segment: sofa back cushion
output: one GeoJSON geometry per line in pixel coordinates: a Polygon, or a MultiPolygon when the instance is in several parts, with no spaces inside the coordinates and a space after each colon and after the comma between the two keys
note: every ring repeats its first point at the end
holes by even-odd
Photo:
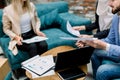
{"type": "Polygon", "coordinates": [[[56,2],[52,2],[39,4],[34,5],[36,6],[36,11],[37,9],[38,15],[39,17],[45,14],[50,12],[55,9],[58,9],[58,13],[68,12],[69,7],[68,9],[68,3],[64,1],[58,1],[56,2]]]}
{"type": "Polygon", "coordinates": [[[40,30],[41,28],[41,30],[46,29],[53,27],[60,27],[55,25],[55,24],[59,24],[59,21],[57,21],[61,19],[60,18],[58,14],[58,9],[54,9],[56,10],[53,10],[50,12],[44,15],[40,16],[41,26],[40,30]],[[58,20],[58,18],[59,18],[59,19],[58,20]]]}
{"type": "Polygon", "coordinates": [[[4,34],[3,29],[2,19],[3,11],[4,10],[0,9],[0,36],[1,38],[4,34]]]}

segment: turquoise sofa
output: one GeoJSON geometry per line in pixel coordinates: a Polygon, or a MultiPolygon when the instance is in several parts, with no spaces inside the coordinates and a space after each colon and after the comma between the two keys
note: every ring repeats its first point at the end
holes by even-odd
{"type": "MultiPolygon", "coordinates": [[[[91,21],[85,18],[77,16],[77,15],[69,13],[68,10],[69,10],[68,3],[64,1],[59,1],[61,2],[52,2],[44,4],[38,4],[34,5],[36,6],[36,8],[38,15],[39,19],[40,17],[41,23],[41,28],[40,30],[45,33],[48,38],[47,42],[48,46],[48,50],[58,46],[67,45],[75,47],[77,46],[74,45],[76,41],[64,40],[63,40],[59,38],[63,36],[68,37],[73,37],[73,35],[69,34],[67,30],[66,29],[66,24],[67,20],[69,20],[72,26],[79,25],[86,25],[91,23],[91,21]]],[[[8,46],[10,39],[7,35],[5,35],[3,31],[2,18],[3,11],[1,8],[0,13],[0,45],[2,48],[6,57],[7,57],[11,67],[11,70],[14,71],[19,68],[21,67],[21,62],[22,62],[28,59],[29,57],[27,53],[28,52],[24,52],[19,50],[19,52],[15,57],[12,53],[8,48],[8,46]]],[[[84,31],[82,33],[81,31],[81,35],[83,33],[87,33],[84,31]]],[[[92,32],[88,33],[86,34],[92,34],[90,33],[92,32]]]]}

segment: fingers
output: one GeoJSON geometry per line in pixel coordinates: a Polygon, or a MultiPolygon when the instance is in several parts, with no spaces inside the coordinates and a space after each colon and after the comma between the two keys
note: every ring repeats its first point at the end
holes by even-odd
{"type": "Polygon", "coordinates": [[[85,47],[85,43],[84,43],[81,41],[77,41],[75,45],[80,48],[85,47]]]}
{"type": "Polygon", "coordinates": [[[45,37],[47,36],[45,34],[41,32],[39,35],[45,37]]]}
{"type": "Polygon", "coordinates": [[[22,45],[22,42],[20,41],[16,43],[19,45],[22,45]]]}
{"type": "Polygon", "coordinates": [[[46,37],[46,36],[43,32],[39,31],[37,31],[37,35],[40,36],[46,37]]]}
{"type": "Polygon", "coordinates": [[[73,27],[74,30],[79,30],[79,26],[75,26],[77,27],[73,27]]]}
{"type": "Polygon", "coordinates": [[[22,45],[22,42],[23,38],[21,37],[19,37],[18,41],[17,39],[17,44],[20,45],[22,45]]]}
{"type": "Polygon", "coordinates": [[[97,48],[98,44],[97,46],[97,41],[95,40],[87,40],[85,41],[86,45],[96,48],[97,48]]]}

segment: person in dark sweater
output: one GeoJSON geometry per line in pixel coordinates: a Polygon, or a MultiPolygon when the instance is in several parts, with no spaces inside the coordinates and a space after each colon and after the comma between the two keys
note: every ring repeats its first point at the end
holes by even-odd
{"type": "Polygon", "coordinates": [[[108,5],[108,0],[98,0],[96,6],[95,21],[95,22],[89,25],[77,26],[73,26],[73,29],[81,31],[82,30],[84,30],[88,32],[89,31],[93,31],[91,30],[97,29],[97,30],[96,34],[91,35],[87,35],[83,34],[85,35],[80,35],[80,37],[92,37],[99,38],[99,39],[107,37],[107,35],[108,35],[111,24],[112,19],[113,15],[111,11],[111,9],[108,5]]]}

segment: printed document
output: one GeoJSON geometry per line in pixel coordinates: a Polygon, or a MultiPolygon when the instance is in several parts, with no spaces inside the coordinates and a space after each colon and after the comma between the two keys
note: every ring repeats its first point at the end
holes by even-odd
{"type": "Polygon", "coordinates": [[[76,40],[80,41],[89,40],[96,40],[98,38],[81,38],[69,37],[60,37],[61,39],[70,40],[76,40]]]}
{"type": "Polygon", "coordinates": [[[30,44],[29,43],[39,42],[45,40],[49,39],[46,37],[35,36],[35,37],[28,39],[22,41],[22,42],[30,44]]]}
{"type": "Polygon", "coordinates": [[[27,69],[23,67],[26,71],[27,70],[30,74],[31,73],[32,78],[36,78],[48,76],[53,75],[55,75],[55,71],[53,70],[51,70],[40,76],[27,69]]]}
{"type": "Polygon", "coordinates": [[[75,36],[80,36],[80,32],[78,30],[74,30],[68,20],[67,22],[67,29],[69,33],[75,36]]]}
{"type": "Polygon", "coordinates": [[[51,55],[39,57],[41,56],[38,55],[34,57],[27,60],[23,62],[22,63],[22,68],[26,69],[40,76],[41,76],[48,72],[54,68],[55,64],[53,60],[53,56],[51,55]]]}

